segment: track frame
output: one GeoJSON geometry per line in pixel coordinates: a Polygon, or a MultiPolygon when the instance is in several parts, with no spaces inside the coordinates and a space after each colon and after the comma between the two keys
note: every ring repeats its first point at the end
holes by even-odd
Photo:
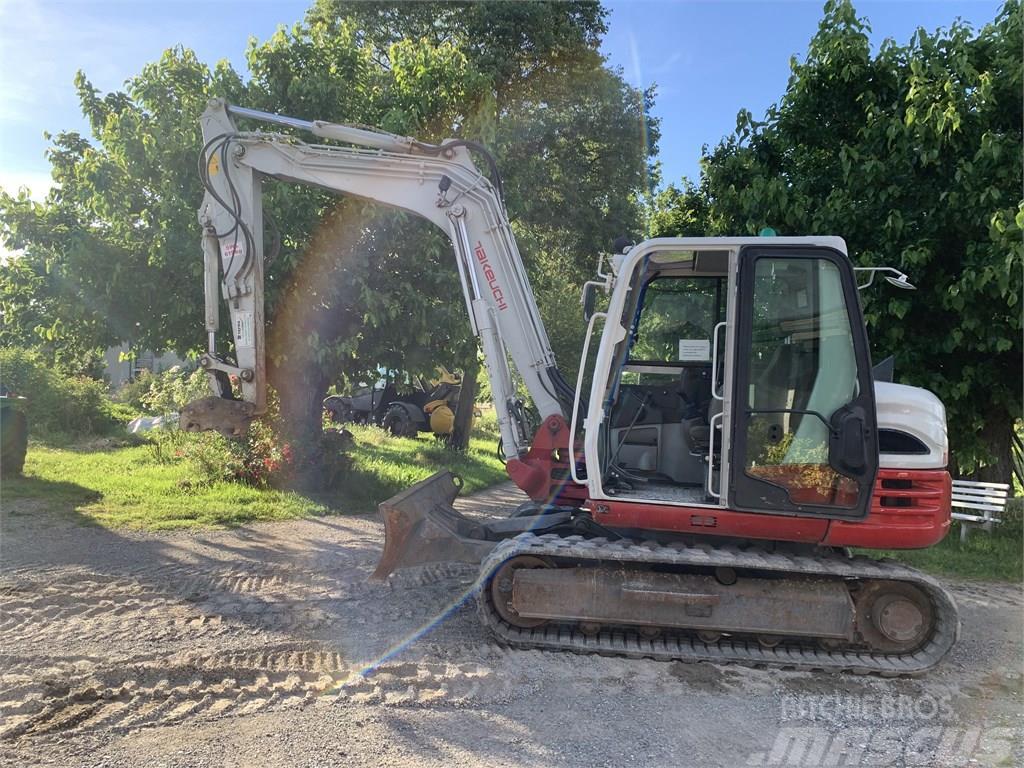
{"type": "Polygon", "coordinates": [[[665,544],[647,540],[593,538],[525,533],[499,543],[482,563],[477,593],[479,617],[501,642],[512,647],[619,655],[634,658],[774,666],[797,669],[874,674],[888,677],[921,675],[936,666],[959,639],[960,625],[956,605],[951,595],[935,579],[898,563],[859,556],[849,557],[833,553],[809,555],[772,551],[764,546],[665,544]],[[891,581],[914,584],[928,596],[936,623],[930,635],[915,651],[891,654],[842,646],[833,650],[787,640],[768,648],[754,639],[724,637],[710,644],[687,632],[668,631],[654,637],[637,629],[613,627],[586,633],[577,626],[553,623],[531,628],[517,627],[502,618],[494,605],[488,583],[505,560],[524,555],[578,564],[603,563],[734,569],[839,579],[846,581],[891,581]]]}

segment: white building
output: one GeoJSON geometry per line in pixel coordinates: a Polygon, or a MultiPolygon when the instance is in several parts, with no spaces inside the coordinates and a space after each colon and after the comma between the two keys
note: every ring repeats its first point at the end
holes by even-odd
{"type": "Polygon", "coordinates": [[[113,391],[119,388],[126,382],[134,378],[143,370],[147,370],[153,373],[161,373],[174,366],[190,367],[189,363],[181,359],[172,352],[157,353],[150,351],[144,351],[136,355],[131,352],[127,343],[120,346],[107,349],[104,354],[105,364],[104,375],[113,391]]]}

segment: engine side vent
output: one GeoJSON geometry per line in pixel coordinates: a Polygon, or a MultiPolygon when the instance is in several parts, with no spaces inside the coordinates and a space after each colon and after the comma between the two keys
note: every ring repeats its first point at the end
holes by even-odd
{"type": "Polygon", "coordinates": [[[927,470],[910,471],[887,469],[881,469],[876,480],[872,509],[874,513],[905,514],[929,514],[937,510],[949,510],[949,476],[945,471],[927,470]]]}
{"type": "Polygon", "coordinates": [[[909,497],[880,496],[880,504],[884,507],[902,508],[914,506],[914,500],[909,497]]]}
{"type": "Polygon", "coordinates": [[[879,452],[887,454],[922,455],[927,455],[929,451],[928,447],[919,439],[903,431],[890,429],[880,429],[878,434],[879,440],[879,452]]]}

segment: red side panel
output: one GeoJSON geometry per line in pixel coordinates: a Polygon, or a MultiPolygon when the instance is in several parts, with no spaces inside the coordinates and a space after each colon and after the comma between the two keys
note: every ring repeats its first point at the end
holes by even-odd
{"type": "Polygon", "coordinates": [[[729,537],[823,544],[829,546],[852,546],[876,549],[906,549],[931,547],[946,535],[950,526],[951,478],[946,470],[907,470],[881,469],[878,474],[868,517],[859,521],[849,521],[740,512],[724,509],[674,506],[611,500],[591,501],[595,521],[611,528],[635,528],[695,535],[729,537]]]}
{"type": "Polygon", "coordinates": [[[610,528],[632,528],[656,530],[706,536],[719,536],[813,543],[821,541],[828,529],[829,521],[825,519],[738,512],[726,509],[659,505],[624,501],[602,500],[591,502],[595,521],[610,528]]]}
{"type": "MultiPolygon", "coordinates": [[[[950,525],[951,499],[951,478],[945,470],[914,470],[880,469],[877,476],[869,516],[860,522],[742,512],[725,509],[675,506],[612,500],[591,501],[590,505],[597,522],[608,527],[656,530],[684,534],[812,543],[817,542],[829,546],[852,546],[875,549],[909,549],[930,547],[946,536],[950,525]]],[[[521,458],[508,461],[506,466],[509,475],[530,498],[538,502],[578,506],[587,501],[587,488],[570,481],[569,429],[563,418],[553,416],[547,418],[535,435],[529,452],[521,458]]]]}
{"type": "Polygon", "coordinates": [[[506,469],[511,479],[535,502],[573,506],[580,506],[587,498],[586,486],[575,484],[571,479],[569,461],[571,457],[569,450],[569,427],[561,416],[549,416],[535,433],[529,450],[522,458],[509,460],[506,464],[506,469]]]}
{"type": "Polygon", "coordinates": [[[941,541],[949,531],[951,508],[951,479],[947,470],[903,470],[883,468],[879,470],[874,489],[870,514],[864,520],[852,522],[833,520],[822,543],[831,546],[852,546],[876,549],[912,549],[929,547],[941,541]]]}

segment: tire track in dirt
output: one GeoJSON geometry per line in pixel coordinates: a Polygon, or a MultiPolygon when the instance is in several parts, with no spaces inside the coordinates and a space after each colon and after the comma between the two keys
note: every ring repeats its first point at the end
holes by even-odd
{"type": "Polygon", "coordinates": [[[227,624],[266,629],[315,629],[331,621],[338,612],[331,610],[333,603],[379,598],[388,587],[368,583],[361,574],[348,583],[336,581],[318,572],[288,568],[261,567],[217,573],[198,570],[193,566],[162,567],[137,578],[111,577],[93,572],[64,572],[58,575],[35,574],[33,578],[10,583],[10,575],[0,594],[0,638],[13,644],[50,639],[74,638],[77,642],[110,641],[126,636],[163,639],[170,633],[185,631],[194,636],[224,632],[227,624]]]}
{"type": "Polygon", "coordinates": [[[120,604],[108,602],[70,607],[65,610],[34,611],[27,607],[5,614],[0,632],[5,643],[14,646],[40,642],[67,643],[76,647],[114,642],[128,638],[139,640],[197,639],[205,636],[254,631],[314,630],[339,619],[338,612],[330,608],[331,601],[304,599],[269,602],[262,599],[242,600],[221,598],[190,605],[167,600],[145,602],[130,600],[120,604]]]}
{"type": "Polygon", "coordinates": [[[515,679],[483,664],[475,663],[452,664],[421,662],[391,662],[379,666],[366,674],[354,674],[337,689],[337,703],[354,705],[379,704],[387,706],[448,706],[459,707],[510,700],[517,692],[515,679]]]}
{"type": "Polygon", "coordinates": [[[389,662],[367,669],[345,663],[337,652],[314,644],[309,632],[345,621],[352,627],[419,625],[422,604],[393,604],[395,593],[416,586],[450,591],[473,582],[473,569],[446,565],[409,571],[385,582],[369,581],[370,565],[342,566],[326,571],[254,563],[222,569],[180,563],[107,575],[100,568],[28,569],[0,574],[0,641],[13,652],[0,655],[0,740],[13,741],[108,729],[130,730],[184,722],[190,719],[242,715],[277,706],[299,706],[325,694],[342,703],[375,703],[387,706],[460,706],[510,697],[510,686],[486,664],[389,662]],[[266,642],[265,631],[275,632],[282,641],[257,650],[211,651],[230,642],[266,642]],[[148,644],[168,649],[162,654],[134,654],[117,663],[106,648],[144,648],[148,644]],[[182,643],[196,644],[204,650],[180,651],[182,643]]]}
{"type": "Polygon", "coordinates": [[[207,717],[256,712],[272,706],[293,706],[308,703],[318,695],[337,686],[348,674],[348,668],[338,653],[315,646],[285,644],[254,651],[228,651],[205,655],[142,658],[97,667],[82,675],[44,677],[35,681],[7,687],[0,694],[0,740],[103,729],[131,729],[176,723],[201,714],[207,717]]]}
{"type": "MultiPolygon", "coordinates": [[[[381,615],[376,606],[392,597],[395,590],[450,581],[462,572],[457,568],[434,568],[387,582],[369,581],[369,568],[348,568],[329,574],[308,569],[258,564],[224,571],[206,570],[199,566],[179,563],[137,572],[139,577],[113,576],[86,569],[57,569],[19,573],[5,572],[0,583],[0,642],[11,648],[43,643],[70,651],[91,651],[99,646],[124,641],[193,641],[201,638],[269,631],[285,633],[319,630],[352,615],[357,623],[373,622],[381,615]]],[[[390,610],[384,618],[394,618],[396,614],[390,610]]]]}
{"type": "Polygon", "coordinates": [[[950,589],[958,601],[970,601],[984,606],[993,605],[1019,608],[1024,607],[1024,592],[1020,584],[1002,584],[971,582],[949,583],[950,589]]]}
{"type": "MultiPolygon", "coordinates": [[[[522,682],[483,663],[388,662],[364,671],[346,662],[339,653],[320,646],[285,643],[256,650],[223,651],[212,654],[187,654],[140,657],[83,671],[74,663],[51,665],[46,672],[10,685],[11,674],[0,675],[0,741],[63,736],[100,730],[130,730],[176,724],[196,717],[211,718],[250,714],[274,707],[302,707],[325,695],[340,705],[429,706],[463,707],[510,700],[525,693],[522,682]]],[[[32,657],[0,657],[23,667],[32,657]]]]}
{"type": "Polygon", "coordinates": [[[0,605],[16,607],[20,601],[28,605],[47,600],[72,600],[83,597],[93,600],[100,598],[113,598],[125,594],[141,597],[165,597],[183,599],[195,599],[214,594],[246,594],[287,589],[334,583],[320,573],[289,568],[272,568],[260,567],[242,570],[234,569],[225,572],[207,571],[197,566],[177,566],[138,572],[132,575],[99,573],[94,571],[59,572],[52,575],[36,572],[22,576],[5,572],[0,582],[0,605]]]}

